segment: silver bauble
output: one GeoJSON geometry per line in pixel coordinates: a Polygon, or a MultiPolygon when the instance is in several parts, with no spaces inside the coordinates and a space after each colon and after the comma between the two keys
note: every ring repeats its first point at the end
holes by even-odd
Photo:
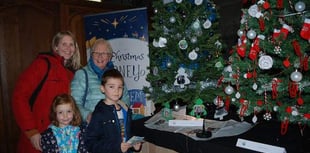
{"type": "Polygon", "coordinates": [[[234,88],[232,86],[228,85],[225,89],[225,93],[228,95],[230,95],[234,92],[234,88]]]}
{"type": "Polygon", "coordinates": [[[301,12],[305,10],[306,6],[304,2],[300,1],[295,4],[295,9],[297,12],[301,12]]]}
{"type": "Polygon", "coordinates": [[[302,73],[301,73],[297,71],[296,71],[292,73],[291,73],[290,77],[292,81],[298,82],[302,80],[302,73]]]}
{"type": "Polygon", "coordinates": [[[256,32],[253,30],[249,30],[247,33],[247,37],[250,39],[254,39],[256,36],[256,32]]]}

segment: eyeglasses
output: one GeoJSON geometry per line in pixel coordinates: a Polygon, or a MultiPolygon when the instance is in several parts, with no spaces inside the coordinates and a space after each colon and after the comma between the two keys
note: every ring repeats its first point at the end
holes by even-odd
{"type": "Polygon", "coordinates": [[[98,57],[103,56],[101,57],[105,56],[109,56],[112,54],[108,52],[92,52],[93,56],[98,57]]]}

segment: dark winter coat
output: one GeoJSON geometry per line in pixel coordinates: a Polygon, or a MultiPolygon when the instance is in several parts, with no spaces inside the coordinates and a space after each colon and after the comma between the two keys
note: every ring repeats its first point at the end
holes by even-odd
{"type": "MultiPolygon", "coordinates": [[[[87,128],[85,136],[86,136],[85,140],[88,150],[93,153],[122,153],[121,148],[122,139],[120,125],[116,109],[114,105],[106,105],[102,99],[96,106],[94,111],[90,122],[87,128]]],[[[131,114],[131,110],[126,111],[127,108],[121,105],[124,116],[125,136],[127,139],[131,137],[130,132],[131,114]]]]}

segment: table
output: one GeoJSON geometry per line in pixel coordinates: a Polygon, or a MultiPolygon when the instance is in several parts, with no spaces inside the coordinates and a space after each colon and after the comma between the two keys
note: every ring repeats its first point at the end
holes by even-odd
{"type": "Polygon", "coordinates": [[[268,121],[258,124],[250,130],[242,134],[237,136],[218,138],[206,141],[196,141],[182,134],[150,129],[144,126],[144,122],[148,120],[151,117],[145,117],[145,118],[134,120],[132,126],[132,131],[134,135],[144,136],[146,141],[165,148],[171,149],[177,152],[184,153],[256,153],[256,151],[252,151],[247,149],[240,148],[235,146],[238,138],[240,138],[258,142],[277,146],[286,148],[287,153],[310,153],[310,131],[309,127],[305,127],[303,134],[305,135],[301,136],[299,126],[295,124],[289,125],[287,135],[280,135],[280,123],[275,121],[268,121]]]}

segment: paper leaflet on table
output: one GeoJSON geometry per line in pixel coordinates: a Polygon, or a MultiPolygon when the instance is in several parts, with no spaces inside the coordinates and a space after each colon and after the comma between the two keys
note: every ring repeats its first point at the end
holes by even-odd
{"type": "MultiPolygon", "coordinates": [[[[212,136],[209,138],[200,138],[196,137],[196,133],[202,130],[202,126],[192,127],[186,127],[170,126],[168,125],[168,121],[163,118],[161,112],[162,111],[160,111],[144,123],[147,128],[176,133],[181,133],[188,136],[195,140],[209,140],[214,138],[221,137],[233,136],[241,134],[247,131],[253,127],[254,125],[251,124],[246,122],[240,122],[233,120],[222,121],[212,120],[205,119],[205,129],[210,131],[211,133],[212,131],[212,136]]],[[[194,120],[197,118],[187,115],[186,114],[186,105],[183,109],[182,107],[178,112],[173,111],[173,118],[176,119],[190,120],[194,120]]]]}

